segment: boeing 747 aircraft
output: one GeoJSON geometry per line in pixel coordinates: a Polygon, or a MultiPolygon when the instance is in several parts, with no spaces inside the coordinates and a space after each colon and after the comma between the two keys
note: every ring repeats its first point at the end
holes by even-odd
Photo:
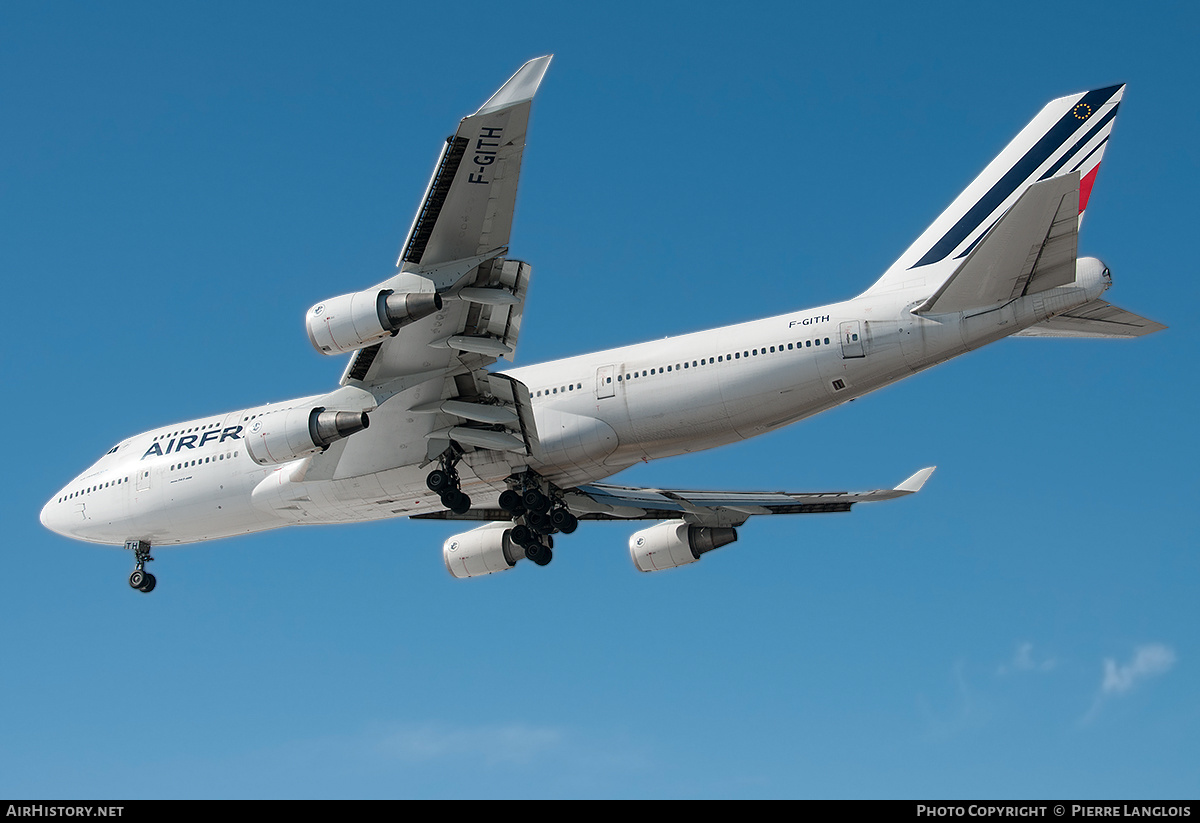
{"type": "Polygon", "coordinates": [[[514,358],[530,281],[531,266],[507,255],[531,102],[551,61],[549,56],[529,61],[446,140],[392,275],[374,287],[321,301],[304,318],[310,343],[323,354],[349,357],[340,385],[331,391],[170,425],[123,440],[46,502],[40,521],[59,534],[93,543],[123,545],[135,554],[130,586],[149,593],[157,582],[146,568],[152,549],[301,524],[335,524],[401,516],[482,522],[443,543],[444,564],[458,578],[507,571],[523,558],[544,566],[552,557],[553,534],[570,535],[584,519],[659,521],[629,537],[632,560],[642,572],[679,567],[735,540],[737,528],[753,515],[836,512],[918,492],[934,469],[924,468],[893,488],[861,492],[764,493],[637,488],[600,482],[636,463],[733,443],[798,421],[1009,335],[1130,338],[1165,328],[1100,299],[1111,284],[1110,272],[1098,259],[1077,257],[1078,231],[1125,87],[1112,86],[1053,100],[1042,110],[872,286],[853,299],[742,324],[525,367],[491,370],[495,362],[514,358]]]}

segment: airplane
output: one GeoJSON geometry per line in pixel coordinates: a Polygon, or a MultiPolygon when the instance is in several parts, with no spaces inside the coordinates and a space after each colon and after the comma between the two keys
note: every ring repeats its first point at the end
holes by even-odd
{"type": "Polygon", "coordinates": [[[569,535],[587,520],[655,521],[629,538],[634,567],[647,572],[684,566],[737,539],[737,530],[753,515],[847,512],[853,505],[902,497],[919,491],[935,469],[923,468],[893,488],[859,492],[752,492],[641,488],[601,482],[637,463],[730,444],[794,423],[1008,336],[1134,338],[1166,327],[1101,300],[1113,278],[1100,259],[1077,256],[1079,228],[1125,87],[1118,84],[1050,101],[875,283],[854,299],[735,325],[533,365],[490,370],[500,359],[513,361],[531,277],[531,265],[507,255],[531,103],[553,56],[527,62],[444,142],[392,275],[376,286],[320,301],[304,317],[310,343],[324,355],[349,357],[337,389],[164,426],[123,440],[46,502],[39,519],[48,529],[70,538],[125,547],[135,555],[130,587],[148,593],[156,587],[150,550],[301,524],[336,524],[399,517],[479,522],[479,526],[444,540],[443,559],[452,576],[466,578],[510,570],[523,558],[543,566],[553,558],[554,535],[569,535]]]}

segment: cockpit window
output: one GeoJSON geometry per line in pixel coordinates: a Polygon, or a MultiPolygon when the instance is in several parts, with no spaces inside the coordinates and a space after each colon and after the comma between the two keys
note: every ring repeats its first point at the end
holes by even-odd
{"type": "Polygon", "coordinates": [[[117,444],[119,445],[112,447],[107,453],[106,451],[106,455],[109,455],[115,453],[119,448],[120,444],[117,444]]]}

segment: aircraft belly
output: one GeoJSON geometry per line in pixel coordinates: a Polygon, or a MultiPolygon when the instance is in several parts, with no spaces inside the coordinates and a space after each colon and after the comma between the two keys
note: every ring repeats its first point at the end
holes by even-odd
{"type": "Polygon", "coordinates": [[[574,477],[590,479],[607,472],[602,468],[606,459],[618,448],[618,434],[609,423],[596,417],[544,406],[536,409],[536,425],[540,447],[538,458],[531,464],[543,475],[559,483],[583,482],[574,477]]]}
{"type": "Polygon", "coordinates": [[[203,477],[200,466],[193,471],[183,472],[153,471],[152,488],[138,491],[115,507],[93,507],[82,539],[119,544],[133,538],[147,540],[156,545],[184,544],[254,532],[286,524],[250,507],[250,490],[253,486],[242,473],[203,477]]]}

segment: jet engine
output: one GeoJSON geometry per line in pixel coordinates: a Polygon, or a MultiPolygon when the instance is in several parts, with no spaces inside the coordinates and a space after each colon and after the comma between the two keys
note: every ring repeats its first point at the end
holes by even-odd
{"type": "Polygon", "coordinates": [[[397,293],[389,289],[371,289],[364,291],[335,297],[313,306],[306,314],[306,327],[311,344],[320,352],[328,355],[352,352],[395,334],[401,327],[441,310],[443,303],[440,295],[433,293],[397,293]]]}
{"type": "Polygon", "coordinates": [[[323,407],[310,408],[299,407],[265,414],[254,421],[245,437],[248,454],[260,465],[280,464],[323,451],[332,443],[369,427],[368,413],[328,411],[323,407]]]}
{"type": "Polygon", "coordinates": [[[635,533],[630,537],[629,544],[631,557],[635,565],[640,571],[647,572],[676,567],[697,561],[702,554],[736,541],[736,529],[728,527],[704,527],[690,525],[682,521],[669,521],[635,533]]]}
{"type": "Polygon", "coordinates": [[[511,540],[512,522],[495,522],[449,538],[443,544],[443,556],[447,568],[454,577],[462,579],[505,571],[514,567],[517,561],[526,557],[523,549],[511,540]]]}

